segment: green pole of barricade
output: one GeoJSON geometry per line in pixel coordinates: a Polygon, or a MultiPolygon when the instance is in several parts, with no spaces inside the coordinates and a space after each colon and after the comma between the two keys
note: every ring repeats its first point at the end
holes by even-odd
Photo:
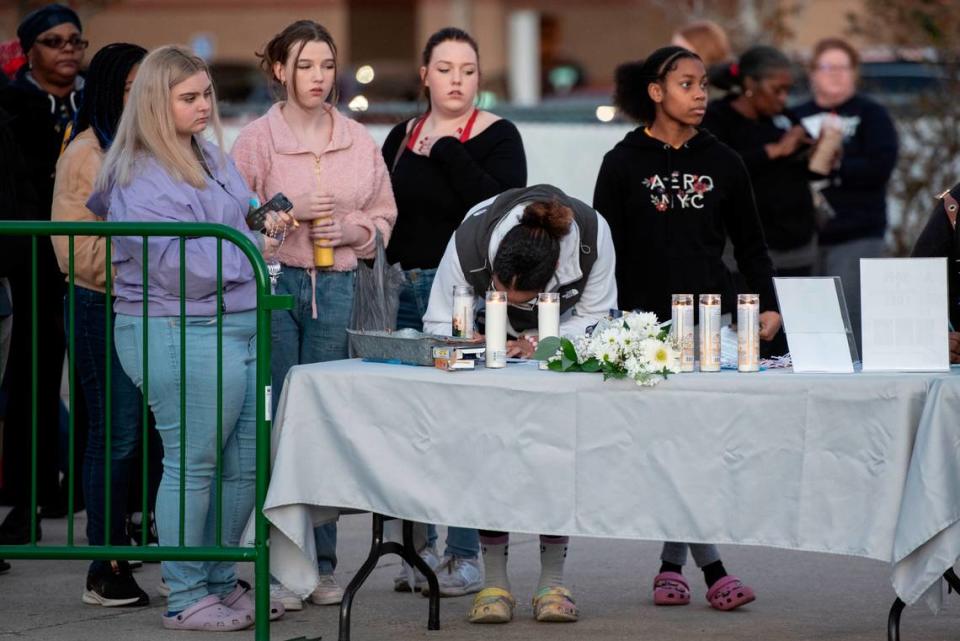
{"type": "MultiPolygon", "coordinates": [[[[33,296],[30,313],[34,325],[31,335],[31,400],[32,404],[30,502],[31,508],[30,545],[0,547],[0,558],[66,560],[96,559],[100,560],[203,561],[253,562],[255,566],[256,608],[255,640],[269,641],[269,527],[263,512],[269,482],[271,413],[270,391],[271,315],[272,311],[292,308],[292,296],[273,296],[267,270],[259,249],[243,232],[223,225],[203,223],[140,223],[94,222],[0,221],[0,236],[31,237],[31,279],[33,296]],[[38,498],[37,460],[38,346],[39,337],[36,329],[38,277],[37,237],[69,236],[69,351],[74,355],[74,236],[138,236],[143,238],[143,280],[149,283],[148,258],[148,239],[152,237],[178,237],[182,257],[186,239],[211,237],[230,242],[239,248],[252,265],[257,290],[256,433],[256,463],[254,521],[254,547],[224,547],[218,530],[217,546],[185,547],[181,528],[180,546],[146,547],[149,513],[147,502],[148,422],[149,377],[146,348],[142,358],[144,404],[143,459],[144,465],[142,502],[144,531],[140,547],[118,546],[114,541],[102,546],[73,546],[71,522],[67,545],[37,545],[36,507],[38,498]]],[[[217,282],[218,313],[218,389],[222,397],[222,265],[218,265],[217,282]]],[[[220,489],[222,465],[218,460],[218,489],[217,522],[221,520],[220,489]]],[[[106,297],[110,300],[112,285],[109,264],[106,297]]],[[[185,288],[185,269],[181,266],[180,279],[182,293],[185,288]]],[[[148,318],[148,301],[144,290],[143,315],[148,318]]],[[[143,343],[149,345],[148,329],[144,322],[143,343]]],[[[109,516],[111,495],[108,486],[106,511],[109,516]]],[[[218,400],[218,415],[223,414],[221,396],[218,400]]],[[[185,317],[185,306],[181,300],[180,317],[185,317]]],[[[218,245],[218,264],[222,258],[222,247],[218,245]]],[[[104,329],[112,331],[112,317],[104,329]]],[[[76,376],[71,362],[71,381],[76,376]]],[[[112,374],[108,360],[106,367],[108,375],[112,374]]],[[[181,398],[181,416],[186,409],[181,398]]],[[[110,434],[106,456],[110,456],[110,434]]]]}

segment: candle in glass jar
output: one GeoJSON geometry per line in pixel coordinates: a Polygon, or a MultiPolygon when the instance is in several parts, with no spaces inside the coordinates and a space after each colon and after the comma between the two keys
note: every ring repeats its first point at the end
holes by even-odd
{"type": "Polygon", "coordinates": [[[486,368],[503,368],[506,364],[506,334],[507,312],[507,298],[505,292],[497,291],[488,291],[486,295],[485,308],[485,338],[486,342],[485,357],[486,368]]]}
{"type": "Polygon", "coordinates": [[[674,341],[680,348],[680,372],[694,372],[694,319],[693,294],[673,294],[672,299],[672,311],[671,334],[674,341]]]}
{"type": "Polygon", "coordinates": [[[452,336],[462,338],[472,338],[474,331],[474,295],[473,288],[468,285],[454,285],[453,292],[452,336]]]}
{"type": "Polygon", "coordinates": [[[742,372],[754,372],[759,371],[759,296],[755,294],[738,294],[737,321],[738,345],[738,370],[742,372]]]}
{"type": "MultiPolygon", "coordinates": [[[[559,292],[542,292],[538,294],[538,341],[548,337],[559,337],[560,312],[559,297],[559,292]]],[[[547,361],[541,361],[539,365],[540,369],[548,369],[547,361]]]]}
{"type": "Polygon", "coordinates": [[[721,347],[721,296],[717,294],[700,294],[699,299],[699,312],[700,372],[715,372],[720,371],[721,347]]]}

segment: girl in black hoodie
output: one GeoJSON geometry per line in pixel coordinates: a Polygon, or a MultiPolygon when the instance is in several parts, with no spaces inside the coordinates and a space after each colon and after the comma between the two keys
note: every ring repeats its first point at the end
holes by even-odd
{"type": "MultiPolygon", "coordinates": [[[[617,256],[616,271],[620,308],[654,311],[660,319],[669,318],[672,293],[721,293],[724,312],[733,310],[734,292],[731,277],[721,259],[727,235],[732,239],[738,268],[760,299],[760,335],[770,341],[781,326],[776,310],[772,282],[773,270],[762,231],[748,173],[739,155],[706,131],[697,129],[706,113],[707,73],[699,56],[681,47],[666,47],[653,52],[645,61],[621,65],[616,72],[616,104],[622,112],[646,125],[631,132],[605,156],[595,188],[594,206],[609,222],[617,256]]],[[[755,600],[755,592],[736,577],[726,573],[715,545],[665,543],[661,556],[662,566],[654,582],[654,602],[659,605],[682,605],[690,602],[689,586],[681,572],[689,546],[708,586],[707,599],[715,609],[730,610],[755,600]]]]}

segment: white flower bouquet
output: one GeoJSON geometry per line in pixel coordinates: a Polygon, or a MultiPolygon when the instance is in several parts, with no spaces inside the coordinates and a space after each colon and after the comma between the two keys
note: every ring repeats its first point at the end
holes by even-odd
{"type": "Polygon", "coordinates": [[[629,378],[642,386],[652,386],[679,370],[679,350],[669,336],[669,328],[660,325],[655,314],[646,312],[632,312],[616,319],[603,321],[596,326],[592,334],[574,339],[549,337],[540,341],[533,358],[547,361],[550,370],[561,372],[603,372],[605,380],[629,378]]]}

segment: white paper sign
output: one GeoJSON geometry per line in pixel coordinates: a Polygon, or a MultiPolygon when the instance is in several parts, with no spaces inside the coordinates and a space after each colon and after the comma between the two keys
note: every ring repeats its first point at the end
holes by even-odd
{"type": "Polygon", "coordinates": [[[908,258],[904,259],[861,259],[861,290],[863,369],[877,371],[949,371],[948,330],[948,291],[946,258],[908,258]]]}
{"type": "Polygon", "coordinates": [[[793,370],[800,373],[809,372],[854,373],[848,329],[841,307],[838,284],[835,278],[825,278],[775,278],[774,282],[791,356],[793,370]]]}

